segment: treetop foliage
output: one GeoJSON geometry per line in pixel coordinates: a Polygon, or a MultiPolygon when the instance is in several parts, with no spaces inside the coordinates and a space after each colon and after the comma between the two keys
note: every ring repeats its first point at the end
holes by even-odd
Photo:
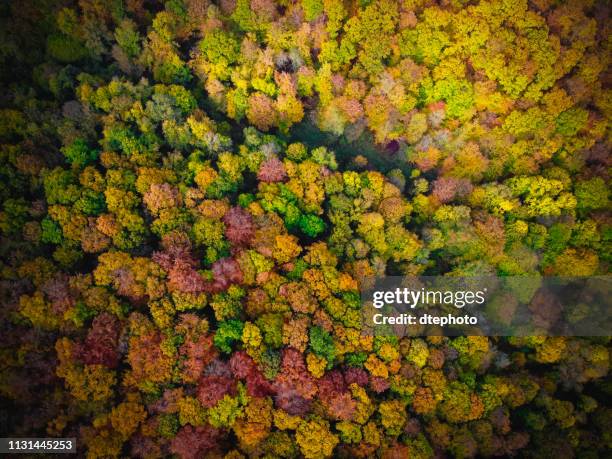
{"type": "Polygon", "coordinates": [[[380,275],[590,276],[608,274],[611,259],[610,172],[609,6],[603,1],[496,0],[438,2],[426,0],[187,0],[23,1],[0,6],[0,77],[4,90],[0,102],[0,350],[0,397],[9,414],[7,436],[74,437],[83,457],[292,457],[602,456],[610,449],[610,338],[523,337],[396,338],[363,335],[359,288],[366,277],[380,275]]]}

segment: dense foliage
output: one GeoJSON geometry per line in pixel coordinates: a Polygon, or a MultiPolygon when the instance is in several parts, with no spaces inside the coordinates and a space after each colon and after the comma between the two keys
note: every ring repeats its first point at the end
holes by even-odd
{"type": "Polygon", "coordinates": [[[1,3],[0,188],[0,433],[4,436],[76,436],[80,452],[88,457],[306,457],[432,457],[449,456],[604,457],[612,448],[609,338],[395,338],[362,336],[359,286],[365,276],[389,274],[508,275],[588,275],[609,273],[612,233],[610,214],[610,25],[607,1],[499,0],[466,1],[402,0],[150,0],[25,0],[1,3]]]}

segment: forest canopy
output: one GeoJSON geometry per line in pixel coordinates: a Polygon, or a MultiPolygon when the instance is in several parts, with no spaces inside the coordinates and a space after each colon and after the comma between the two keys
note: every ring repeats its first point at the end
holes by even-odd
{"type": "MultiPolygon", "coordinates": [[[[21,0],[0,3],[0,429],[1,437],[76,437],[79,456],[163,458],[481,457],[605,457],[611,449],[610,337],[374,337],[363,334],[359,289],[365,277],[389,275],[502,276],[589,276],[610,274],[612,227],[610,193],[611,40],[608,2],[601,0],[220,0],[21,0]]],[[[544,298],[537,307],[554,312],[555,305],[544,298]]]]}

